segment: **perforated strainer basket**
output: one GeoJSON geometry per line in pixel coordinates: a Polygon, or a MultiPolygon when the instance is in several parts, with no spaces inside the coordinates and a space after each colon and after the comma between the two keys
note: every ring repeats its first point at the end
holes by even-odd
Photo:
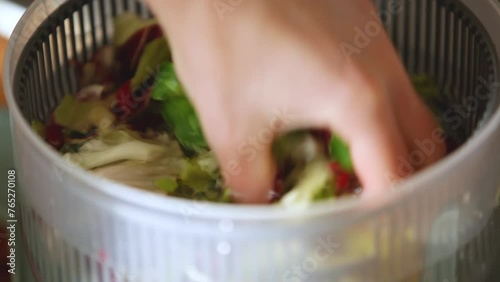
{"type": "Polygon", "coordinates": [[[112,40],[112,17],[129,10],[149,18],[149,13],[143,5],[134,1],[82,0],[74,1],[42,0],[31,6],[17,27],[10,43],[5,66],[5,85],[12,121],[18,179],[23,182],[19,192],[21,235],[35,280],[48,282],[87,281],[233,281],[484,281],[494,267],[494,260],[500,249],[500,217],[498,198],[500,187],[500,115],[499,106],[500,2],[493,0],[428,0],[376,1],[388,31],[411,73],[427,73],[437,81],[450,104],[442,119],[461,138],[462,146],[439,164],[418,174],[380,198],[363,200],[350,199],[319,203],[304,211],[276,207],[236,206],[202,203],[160,196],[112,182],[70,165],[32,132],[29,123],[34,119],[46,120],[65,93],[75,93],[75,84],[68,72],[70,59],[85,61],[99,48],[112,40]]]}

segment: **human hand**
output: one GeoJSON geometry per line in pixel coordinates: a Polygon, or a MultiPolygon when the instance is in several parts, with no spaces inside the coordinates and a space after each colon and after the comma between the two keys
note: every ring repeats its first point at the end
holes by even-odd
{"type": "MultiPolygon", "coordinates": [[[[210,1],[150,0],[150,5],[167,33],[177,71],[199,115],[207,141],[216,154],[227,181],[238,201],[250,203],[266,202],[273,183],[276,169],[271,156],[271,144],[273,137],[295,129],[312,128],[326,128],[337,134],[349,144],[355,169],[367,194],[381,192],[391,185],[386,176],[406,177],[408,173],[401,170],[401,159],[407,159],[410,152],[416,149],[415,140],[431,140],[432,133],[438,127],[431,113],[418,97],[389,39],[380,26],[380,33],[358,54],[347,55],[341,44],[354,41],[354,27],[363,27],[374,18],[369,13],[376,10],[371,0],[338,1],[320,0],[316,1],[264,0],[245,1],[230,17],[221,22],[210,1]]],[[[431,165],[445,154],[444,142],[437,142],[435,150],[415,170],[431,165]]]]}

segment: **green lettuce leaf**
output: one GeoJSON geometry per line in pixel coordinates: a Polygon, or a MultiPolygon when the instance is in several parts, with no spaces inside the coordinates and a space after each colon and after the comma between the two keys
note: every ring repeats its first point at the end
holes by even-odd
{"type": "Polygon", "coordinates": [[[154,182],[155,186],[164,191],[170,194],[176,191],[178,187],[178,184],[176,179],[172,177],[166,177],[158,179],[154,182]]]}
{"type": "Polygon", "coordinates": [[[176,76],[172,63],[162,65],[158,80],[152,92],[152,98],[163,102],[161,112],[166,122],[173,128],[174,134],[179,142],[185,149],[196,152],[207,150],[208,146],[204,137],[200,123],[196,112],[193,106],[189,100],[176,76]]]}
{"type": "Polygon", "coordinates": [[[348,172],[353,172],[354,170],[349,148],[349,146],[336,135],[332,135],[329,145],[329,152],[331,159],[339,163],[342,168],[348,172]]]}

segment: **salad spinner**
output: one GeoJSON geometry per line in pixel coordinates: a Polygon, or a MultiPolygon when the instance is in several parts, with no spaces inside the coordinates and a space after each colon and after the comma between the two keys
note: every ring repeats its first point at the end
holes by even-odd
{"type": "Polygon", "coordinates": [[[319,202],[306,209],[285,208],[277,205],[251,206],[207,203],[162,196],[109,181],[68,163],[31,130],[31,120],[46,120],[64,95],[75,92],[75,84],[70,75],[70,59],[88,60],[94,51],[112,39],[113,17],[125,12],[134,12],[145,18],[152,16],[143,4],[135,1],[89,0],[40,0],[30,7],[15,30],[7,53],[4,78],[9,108],[11,112],[16,166],[20,184],[18,195],[20,232],[18,239],[22,240],[35,281],[57,282],[90,281],[120,282],[145,281],[198,281],[202,282],[289,281],[484,281],[494,267],[500,250],[500,212],[498,196],[500,189],[500,73],[498,57],[500,53],[500,2],[496,0],[426,0],[376,1],[382,19],[409,72],[413,74],[425,73],[437,81],[441,92],[450,102],[445,118],[453,119],[464,144],[439,163],[417,174],[383,195],[369,199],[350,198],[319,202]]]}

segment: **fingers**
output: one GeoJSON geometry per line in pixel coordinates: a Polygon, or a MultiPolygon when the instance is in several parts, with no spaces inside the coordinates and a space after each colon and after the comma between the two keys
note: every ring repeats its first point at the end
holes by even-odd
{"type": "Polygon", "coordinates": [[[261,143],[255,134],[251,134],[244,138],[239,138],[240,142],[236,143],[233,142],[234,136],[228,138],[224,140],[209,140],[213,150],[217,157],[220,165],[221,173],[225,181],[225,185],[231,189],[233,199],[238,202],[253,204],[269,203],[269,192],[273,189],[276,172],[276,168],[272,156],[271,147],[271,143],[274,136],[269,136],[265,143],[261,143]]]}
{"type": "Polygon", "coordinates": [[[439,125],[436,121],[432,113],[429,109],[419,97],[408,79],[399,79],[393,89],[394,101],[396,104],[394,108],[398,123],[409,150],[407,159],[409,163],[418,169],[426,167],[434,163],[446,154],[446,148],[443,133],[439,125]]]}
{"type": "MultiPolygon", "coordinates": [[[[379,48],[374,49],[385,53],[377,55],[370,50],[363,54],[365,61],[370,61],[372,66],[382,67],[378,72],[382,77],[385,93],[380,93],[387,98],[387,107],[391,109],[399,131],[407,150],[405,154],[397,157],[397,175],[406,177],[414,172],[433,164],[444,156],[446,152],[446,148],[442,132],[432,113],[419,97],[412,84],[401,61],[395,54],[392,47],[386,44],[390,41],[381,39],[379,48]]],[[[371,71],[376,74],[376,69],[371,71]]]]}
{"type": "Polygon", "coordinates": [[[219,148],[215,149],[215,153],[219,156],[220,160],[222,174],[226,184],[231,190],[233,200],[244,203],[253,204],[257,204],[268,203],[270,199],[270,191],[272,191],[274,186],[274,180],[276,173],[276,168],[272,156],[271,147],[268,145],[263,145],[262,150],[258,150],[247,143],[243,143],[237,148],[233,147],[227,148],[219,148]],[[239,150],[237,154],[227,153],[235,150],[239,150]]]}
{"type": "Polygon", "coordinates": [[[364,195],[369,195],[386,190],[396,182],[412,174],[415,168],[406,161],[408,154],[408,148],[405,141],[405,137],[400,128],[393,108],[393,104],[383,83],[378,81],[376,77],[359,70],[346,69],[338,80],[316,79],[315,88],[315,99],[297,100],[301,103],[292,105],[292,112],[297,112],[297,119],[285,129],[287,130],[299,128],[322,128],[329,127],[331,131],[337,134],[348,143],[356,173],[364,188],[364,195]]]}
{"type": "MultiPolygon", "coordinates": [[[[405,165],[404,159],[407,154],[407,148],[394,116],[392,109],[387,103],[382,104],[376,103],[372,105],[365,106],[361,103],[356,113],[346,117],[342,120],[332,120],[332,126],[333,131],[340,135],[350,146],[352,160],[354,165],[356,174],[359,178],[364,189],[364,195],[370,195],[381,192],[386,190],[396,182],[412,173],[414,168],[405,165]]],[[[383,95],[383,93],[370,94],[373,95],[383,95]]]]}
{"type": "Polygon", "coordinates": [[[379,70],[383,75],[387,92],[386,94],[393,110],[397,123],[408,149],[408,154],[405,162],[409,163],[418,170],[431,164],[443,157],[446,152],[446,148],[440,127],[437,123],[432,113],[420,98],[410,79],[407,74],[403,64],[400,59],[396,56],[392,46],[387,46],[388,38],[381,40],[382,47],[387,44],[385,48],[380,47],[374,50],[385,52],[381,54],[366,52],[364,60],[373,62],[370,65],[383,67],[382,71],[379,70]]]}
{"type": "Polygon", "coordinates": [[[243,203],[254,204],[268,203],[270,199],[270,192],[273,188],[276,169],[272,154],[271,146],[276,133],[272,118],[269,123],[257,113],[252,117],[250,113],[241,110],[239,114],[235,110],[222,107],[222,102],[207,101],[207,104],[200,108],[200,117],[207,141],[217,158],[225,186],[230,188],[233,200],[243,203]]]}
{"type": "MultiPolygon", "coordinates": [[[[293,103],[289,104],[296,117],[281,129],[287,131],[300,128],[323,128],[328,126],[349,144],[356,173],[365,189],[364,196],[385,191],[395,182],[413,173],[415,168],[407,162],[408,150],[404,135],[401,131],[389,98],[383,89],[367,79],[350,76],[350,83],[339,87],[339,81],[318,83],[316,89],[316,99],[298,99],[293,103]],[[335,93],[337,95],[328,95],[324,92],[335,93]]],[[[209,142],[219,159],[225,180],[233,192],[235,199],[240,202],[251,203],[264,203],[269,201],[268,195],[273,186],[276,169],[273,161],[271,149],[272,139],[282,131],[276,132],[269,130],[266,138],[262,138],[266,133],[266,122],[252,119],[252,130],[236,127],[231,128],[227,119],[207,125],[209,142]]],[[[239,115],[232,113],[233,119],[239,115]]]]}
{"type": "Polygon", "coordinates": [[[404,157],[408,153],[402,137],[398,131],[391,125],[389,129],[386,122],[382,123],[376,122],[349,137],[350,141],[351,155],[356,172],[364,188],[364,194],[369,195],[387,190],[396,182],[407,176],[413,172],[413,167],[404,165],[404,157]]]}

